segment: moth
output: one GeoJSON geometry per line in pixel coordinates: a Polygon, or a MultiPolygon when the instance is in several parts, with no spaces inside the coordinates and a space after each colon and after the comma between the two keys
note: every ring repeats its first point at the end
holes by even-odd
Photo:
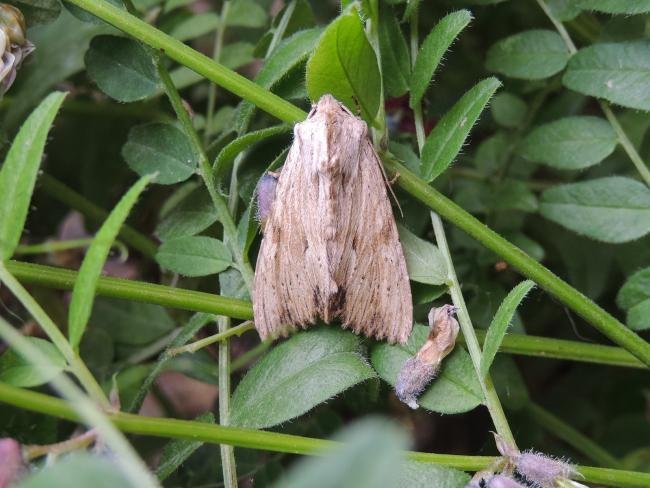
{"type": "Polygon", "coordinates": [[[284,336],[298,328],[304,328],[321,318],[326,324],[338,319],[343,327],[367,336],[402,343],[406,342],[412,327],[412,301],[406,265],[378,156],[370,140],[366,123],[355,116],[331,95],[324,95],[312,108],[307,118],[294,126],[294,140],[279,175],[265,175],[258,186],[259,208],[263,237],[256,265],[253,292],[254,322],[262,339],[284,336]]]}

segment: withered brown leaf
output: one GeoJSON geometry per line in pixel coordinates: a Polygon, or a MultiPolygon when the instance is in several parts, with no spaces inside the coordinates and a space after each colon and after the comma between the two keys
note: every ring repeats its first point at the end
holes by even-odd
{"type": "Polygon", "coordinates": [[[264,214],[263,237],[256,266],[253,294],[255,325],[262,339],[284,336],[299,327],[304,328],[320,318],[327,323],[339,318],[343,327],[379,339],[403,343],[408,339],[412,326],[412,301],[405,261],[378,157],[369,138],[367,125],[330,95],[324,95],[312,109],[305,121],[294,127],[294,141],[278,178],[275,199],[264,214]]]}

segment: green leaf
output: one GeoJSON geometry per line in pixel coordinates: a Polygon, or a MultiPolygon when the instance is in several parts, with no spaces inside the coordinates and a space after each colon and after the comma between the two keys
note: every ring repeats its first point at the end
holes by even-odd
{"type": "Polygon", "coordinates": [[[128,488],[133,488],[133,486],[115,463],[109,457],[93,455],[83,452],[75,452],[57,462],[29,475],[20,482],[20,488],[65,488],[76,487],[113,488],[117,487],[128,488]]]}
{"type": "Polygon", "coordinates": [[[380,5],[380,12],[378,30],[382,69],[382,76],[387,95],[391,97],[398,97],[403,95],[408,91],[411,68],[409,52],[404,36],[393,10],[388,6],[380,5]]]}
{"type": "Polygon", "coordinates": [[[464,488],[469,484],[470,476],[463,472],[455,469],[434,464],[407,460],[402,462],[400,468],[400,477],[398,482],[395,486],[399,488],[429,487],[442,488],[464,488]]]}
{"type": "Polygon", "coordinates": [[[447,283],[448,279],[448,273],[444,258],[438,248],[433,244],[425,240],[420,238],[401,225],[398,225],[398,231],[406,262],[410,280],[421,283],[436,285],[441,285],[447,283]]]}
{"type": "MultiPolygon", "coordinates": [[[[81,21],[97,25],[105,25],[106,23],[101,19],[80,7],[70,3],[66,0],[63,0],[65,8],[75,17],[81,21]]],[[[124,5],[122,0],[105,0],[110,4],[119,8],[125,11],[124,5]]]]}
{"type": "Polygon", "coordinates": [[[154,182],[160,184],[171,184],[183,181],[193,175],[198,164],[196,155],[188,138],[183,131],[171,124],[156,122],[133,127],[129,133],[128,139],[122,150],[122,155],[131,169],[141,175],[157,172],[154,182]]]}
{"type": "Polygon", "coordinates": [[[378,110],[380,101],[381,79],[374,50],[368,41],[362,24],[356,11],[353,9],[341,15],[327,27],[307,64],[306,83],[308,95],[315,102],[323,95],[328,93],[332,95],[354,112],[359,108],[365,121],[371,124],[378,110]]]}
{"type": "MultiPolygon", "coordinates": [[[[196,441],[185,439],[175,439],[167,443],[163,448],[158,466],[155,471],[157,478],[162,482],[175,471],[200,447],[205,443],[202,441],[196,441]]],[[[195,422],[210,424],[215,424],[215,418],[212,412],[207,412],[194,419],[195,422]]]]}
{"type": "Polygon", "coordinates": [[[31,28],[36,25],[49,23],[57,19],[61,11],[61,6],[58,0],[9,0],[8,3],[17,7],[24,14],[26,25],[31,28]]]}
{"type": "Polygon", "coordinates": [[[545,79],[564,69],[569,58],[569,53],[560,35],[553,31],[547,30],[529,30],[510,36],[495,43],[487,52],[486,65],[487,70],[498,72],[510,77],[531,80],[545,79]]]}
{"type": "Polygon", "coordinates": [[[607,177],[578,183],[557,186],[545,191],[542,195],[540,211],[543,216],[579,234],[601,241],[611,243],[621,243],[637,239],[650,232],[650,189],[638,181],[623,177],[607,177]]]}
{"type": "Polygon", "coordinates": [[[105,263],[116,237],[134,205],[146,186],[151,180],[152,176],[144,176],[137,181],[121,199],[111,212],[106,220],[95,236],[87,251],[78,273],[73,289],[68,318],[68,333],[70,343],[75,350],[77,349],[87,325],[91,312],[98,281],[105,263]]]}
{"type": "Polygon", "coordinates": [[[513,129],[521,126],[524,122],[527,112],[527,108],[526,104],[520,97],[508,92],[503,92],[496,95],[493,100],[491,106],[491,110],[494,120],[500,125],[504,127],[513,129]]]}
{"type": "Polygon", "coordinates": [[[411,93],[409,103],[412,108],[419,104],[427,89],[431,80],[445,53],[462,30],[468,25],[472,18],[471,13],[465,9],[452,13],[440,20],[427,36],[423,42],[417,55],[410,82],[411,93]]]}
{"type": "Polygon", "coordinates": [[[627,312],[627,325],[633,330],[640,331],[650,329],[650,266],[633,274],[626,282],[620,290],[616,298],[616,301],[619,307],[627,312]]]}
{"type": "Polygon", "coordinates": [[[597,44],[581,49],[571,59],[562,80],[565,86],[580,93],[606,99],[611,102],[622,106],[650,111],[650,41],[644,40],[631,42],[619,43],[597,44]]]}
{"type": "Polygon", "coordinates": [[[155,94],[159,87],[159,79],[151,55],[148,50],[137,41],[126,38],[108,35],[103,35],[94,37],[85,56],[87,72],[90,77],[104,93],[118,101],[129,102],[140,100],[155,94]]]}
{"type": "Polygon", "coordinates": [[[18,387],[32,387],[41,385],[48,382],[60,374],[66,368],[66,363],[65,359],[54,345],[48,341],[39,338],[31,337],[25,337],[44,359],[41,364],[34,364],[26,360],[20,355],[12,349],[6,350],[0,357],[0,381],[18,387]]]}
{"type": "Polygon", "coordinates": [[[281,134],[291,132],[292,128],[290,125],[282,124],[250,132],[234,140],[224,147],[218,154],[213,166],[214,174],[217,179],[227,171],[231,166],[237,155],[251,146],[268,138],[281,134]]]}
{"type": "Polygon", "coordinates": [[[579,8],[586,10],[594,10],[600,12],[614,14],[638,14],[650,12],[650,0],[578,0],[576,3],[579,8]]]}
{"type": "MultiPolygon", "coordinates": [[[[435,378],[418,400],[418,404],[422,407],[435,412],[449,414],[465,412],[473,409],[482,403],[483,397],[478,379],[468,354],[459,344],[452,353],[443,361],[440,374],[435,378]]],[[[406,345],[390,345],[386,343],[379,343],[372,348],[371,357],[371,363],[381,378],[394,387],[398,374],[406,360],[414,356],[427,339],[430,328],[416,323],[406,345]]]]}
{"type": "Polygon", "coordinates": [[[0,225],[0,261],[4,261],[12,256],[20,238],[27,216],[32,195],[38,172],[42,159],[47,136],[53,121],[66,95],[61,92],[54,92],[44,99],[23,124],[15,138],[0,170],[0,225]]]}
{"type": "Polygon", "coordinates": [[[234,70],[254,60],[254,45],[247,42],[233,42],[223,47],[221,52],[220,63],[227,67],[234,70]]]}
{"type": "Polygon", "coordinates": [[[535,195],[523,181],[510,179],[506,179],[490,187],[484,187],[482,194],[485,200],[487,206],[493,210],[501,211],[508,210],[518,210],[526,212],[535,212],[538,208],[538,203],[535,195]]]}
{"type": "Polygon", "coordinates": [[[394,487],[398,486],[400,471],[399,467],[403,458],[403,451],[408,445],[408,439],[404,431],[391,421],[372,417],[361,420],[336,435],[333,439],[344,443],[339,447],[332,450],[323,457],[304,458],[284,477],[273,486],[277,488],[325,488],[352,487],[357,488],[394,487]]]}
{"type": "Polygon", "coordinates": [[[486,335],[483,347],[480,364],[480,372],[484,377],[488,374],[489,370],[509,326],[519,305],[523,299],[535,285],[534,281],[527,280],[520,283],[512,289],[502,302],[492,320],[486,335]]]}
{"type": "Polygon", "coordinates": [[[263,7],[257,2],[254,0],[235,0],[231,3],[226,20],[226,24],[229,26],[256,28],[263,27],[267,21],[267,14],[263,7]]]}
{"type": "Polygon", "coordinates": [[[598,117],[588,116],[573,116],[554,121],[535,128],[525,137],[518,149],[519,154],[529,160],[543,163],[549,166],[565,170],[574,170],[583,169],[599,163],[613,152],[617,144],[617,137],[609,122],[598,117]]]}
{"type": "Polygon", "coordinates": [[[480,142],[474,157],[474,166],[482,173],[487,176],[493,175],[495,172],[500,170],[506,163],[511,150],[512,139],[506,132],[498,132],[480,142]]]}
{"type": "Polygon", "coordinates": [[[119,345],[141,346],[152,342],[172,330],[176,325],[163,307],[156,305],[131,301],[98,297],[94,303],[90,322],[92,326],[103,329],[119,345]]]}
{"type": "MultiPolygon", "coordinates": [[[[266,61],[255,78],[256,83],[266,89],[271,89],[309,56],[313,51],[322,33],[322,29],[314,28],[297,32],[281,42],[266,61]]],[[[247,128],[256,106],[244,100],[238,109],[236,129],[240,133],[247,128]]]]}
{"type": "Polygon", "coordinates": [[[170,35],[181,41],[191,40],[210,33],[218,29],[220,25],[220,19],[219,15],[213,12],[208,12],[196,15],[191,15],[176,25],[174,27],[170,33],[170,35]]]}
{"type": "Polygon", "coordinates": [[[428,183],[444,172],[457,156],[471,129],[494,93],[501,84],[496,78],[489,78],[480,82],[467,92],[438,122],[427,138],[422,150],[421,171],[422,176],[428,183]]]}
{"type": "Polygon", "coordinates": [[[194,235],[199,233],[207,228],[216,221],[218,217],[211,199],[205,188],[197,188],[188,195],[183,198],[158,224],[155,231],[156,236],[162,241],[166,241],[175,238],[194,235]]]}
{"type": "Polygon", "coordinates": [[[226,269],[232,265],[232,255],[224,243],[214,238],[203,236],[186,236],[171,239],[166,241],[160,246],[156,255],[157,262],[164,268],[184,276],[205,276],[218,273],[226,269]]]}
{"type": "Polygon", "coordinates": [[[326,326],[298,333],[275,347],[260,360],[244,377],[233,394],[231,409],[231,423],[236,426],[258,428],[265,428],[280,424],[303,414],[323,402],[339,394],[358,383],[376,377],[374,372],[361,355],[360,337],[332,326],[326,326]]]}

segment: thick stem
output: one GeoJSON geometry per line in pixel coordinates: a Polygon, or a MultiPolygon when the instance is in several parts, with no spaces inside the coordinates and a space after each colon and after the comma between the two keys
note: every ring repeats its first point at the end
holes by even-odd
{"type": "Polygon", "coordinates": [[[646,366],[650,366],[650,345],[639,336],[583,294],[558,277],[523,251],[486,226],[480,221],[423,181],[401,164],[388,157],[383,157],[385,166],[392,175],[399,174],[397,184],[417,199],[491,250],[527,277],[531,279],[569,308],[581,316],[594,327],[642,361],[646,366]]]}
{"type": "MultiPolygon", "coordinates": [[[[318,454],[341,445],[332,441],[267,431],[223,426],[192,421],[164,418],[155,418],[117,412],[108,415],[113,423],[124,432],[158,437],[186,439],[218,444],[228,444],[240,447],[298,454],[318,454]]],[[[20,408],[73,421],[79,420],[78,414],[64,401],[44,394],[0,383],[0,401],[20,408]]],[[[587,482],[622,488],[644,488],[650,485],[650,474],[630,471],[579,466],[578,470],[584,475],[587,482]]],[[[408,451],[406,455],[408,459],[421,462],[438,464],[468,471],[476,471],[486,468],[496,460],[494,457],[439,454],[408,451]]]]}

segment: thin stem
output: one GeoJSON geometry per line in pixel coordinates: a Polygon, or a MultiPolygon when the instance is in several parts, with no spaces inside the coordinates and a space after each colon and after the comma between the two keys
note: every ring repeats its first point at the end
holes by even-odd
{"type": "Polygon", "coordinates": [[[94,443],[97,438],[97,434],[95,430],[91,429],[79,435],[65,441],[46,445],[26,445],[23,450],[25,459],[30,461],[39,457],[52,454],[57,455],[63,454],[75,450],[84,449],[94,443]]]}
{"type": "MultiPolygon", "coordinates": [[[[216,32],[212,56],[213,60],[218,63],[220,61],[224,38],[227,25],[226,21],[230,6],[230,0],[224,0],[219,17],[219,25],[216,32]]],[[[203,142],[206,147],[209,142],[212,132],[213,120],[216,102],[217,88],[218,84],[212,83],[209,85],[206,119],[203,142]]]]}
{"type": "Polygon", "coordinates": [[[233,255],[237,268],[240,272],[249,290],[252,284],[253,271],[249,262],[245,259],[237,241],[237,229],[232,216],[224,199],[217,190],[210,164],[199,137],[194,127],[187,111],[183,105],[182,100],[167,70],[164,66],[162,59],[158,59],[157,65],[159,75],[172,106],[185,132],[190,139],[199,161],[199,170],[224,230],[224,240],[233,255]]]}
{"type": "Polygon", "coordinates": [[[183,346],[169,349],[168,353],[171,357],[187,352],[193,353],[212,344],[223,341],[233,336],[239,336],[248,331],[254,329],[254,323],[251,321],[246,321],[237,326],[202,339],[183,346]]]}
{"type": "Polygon", "coordinates": [[[85,238],[83,239],[79,239],[55,241],[50,241],[38,244],[24,245],[18,245],[15,250],[14,255],[44,254],[67,250],[87,247],[92,243],[93,239],[91,238],[85,238]]]}
{"type": "Polygon", "coordinates": [[[551,434],[560,438],[593,461],[602,466],[620,469],[624,466],[620,461],[603,448],[565,422],[534,402],[530,402],[527,406],[526,409],[533,419],[541,426],[551,434]]]}
{"type": "MultiPolygon", "coordinates": [[[[223,426],[192,421],[164,418],[154,418],[120,412],[108,414],[113,423],[124,432],[157,437],[186,439],[217,444],[228,444],[240,447],[297,454],[318,454],[341,445],[332,441],[268,431],[223,426]]],[[[0,382],[0,401],[20,408],[73,421],[78,420],[79,416],[72,407],[62,400],[37,392],[8,385],[0,382]]],[[[582,466],[577,467],[587,482],[622,488],[644,488],[650,485],[650,474],[646,473],[582,466]]],[[[468,471],[478,471],[492,464],[497,458],[485,456],[472,456],[441,454],[408,451],[406,455],[408,459],[426,463],[433,463],[468,471]]]]}
{"type": "MultiPolygon", "coordinates": [[[[107,211],[96,205],[55,178],[47,174],[41,174],[39,178],[39,188],[52,197],[79,212],[91,221],[98,223],[103,223],[109,215],[107,211]]],[[[150,239],[138,231],[128,225],[123,224],[118,234],[123,242],[135,249],[141,252],[145,256],[153,258],[157,250],[157,245],[150,239]]]]}
{"type": "Polygon", "coordinates": [[[105,0],[67,0],[72,4],[76,5],[144,43],[158,50],[162,50],[167,56],[217,84],[223,88],[251,102],[261,109],[285,122],[292,123],[300,121],[306,116],[305,112],[292,104],[233,71],[215,62],[208,57],[194,50],[189,46],[160,31],[153,26],[148,24],[116,7],[105,0]]]}
{"type": "Polygon", "coordinates": [[[481,357],[482,353],[465,301],[456,275],[442,222],[440,218],[435,212],[431,212],[431,219],[437,244],[446,262],[449,284],[449,291],[454,305],[458,308],[457,317],[464,339],[485,398],[485,404],[488,410],[497,433],[512,447],[516,447],[516,443],[510,428],[502,406],[489,374],[483,376],[480,370],[481,357]]]}
{"type": "Polygon", "coordinates": [[[258,344],[254,347],[241,355],[231,362],[230,367],[230,372],[232,373],[246,366],[250,362],[258,357],[268,350],[271,347],[272,343],[271,341],[265,341],[258,344]]]}
{"type": "Polygon", "coordinates": [[[265,59],[269,57],[282,40],[283,38],[296,6],[298,0],[291,0],[286,7],[282,17],[279,22],[277,27],[274,32],[266,52],[265,59]]]}
{"type": "MultiPolygon", "coordinates": [[[[218,376],[219,394],[218,398],[219,412],[219,424],[227,427],[230,423],[230,400],[231,388],[230,365],[230,349],[228,340],[223,340],[219,342],[218,352],[219,364],[218,376]]],[[[228,488],[238,486],[234,452],[234,446],[223,443],[220,446],[224,484],[228,488]]],[[[230,318],[221,316],[217,320],[219,333],[225,335],[234,329],[229,329],[230,325],[230,318]]]]}
{"type": "MultiPolygon", "coordinates": [[[[72,380],[65,375],[57,375],[50,381],[57,391],[67,399],[69,403],[64,405],[79,419],[85,423],[89,428],[93,428],[114,454],[115,461],[122,470],[133,486],[144,487],[158,487],[158,484],[122,433],[109,421],[106,414],[74,384],[72,380]]],[[[31,364],[50,369],[55,369],[55,364],[22,336],[10,325],[4,319],[0,318],[0,336],[8,342],[13,348],[31,364]]]]}
{"type": "MultiPolygon", "coordinates": [[[[480,371],[481,351],[467,307],[459,285],[450,251],[447,242],[445,231],[439,216],[435,212],[431,212],[431,218],[434,232],[438,246],[446,262],[448,285],[452,301],[458,310],[457,314],[459,323],[480,384],[482,389],[486,407],[489,412],[494,426],[498,434],[510,445],[516,448],[516,442],[510,428],[501,404],[489,374],[483,376],[480,371]]],[[[414,109],[414,118],[418,143],[418,150],[420,154],[424,144],[424,131],[421,104],[417,103],[414,109]]],[[[411,27],[411,58],[416,58],[418,46],[417,27],[413,30],[413,25],[417,25],[418,19],[417,8],[410,19],[411,27]]]]}
{"type": "Polygon", "coordinates": [[[385,154],[383,158],[384,164],[390,175],[399,174],[397,184],[417,199],[501,257],[505,261],[518,270],[583,318],[603,334],[641,360],[645,365],[650,366],[650,345],[639,336],[583,294],[558,277],[552,272],[530,256],[495,232],[418,177],[404,166],[385,154]]]}
{"type": "MultiPolygon", "coordinates": [[[[97,295],[156,304],[171,308],[221,315],[249,321],[253,318],[252,306],[250,302],[197,291],[177,288],[137,281],[101,276],[98,282],[97,295]]],[[[578,361],[615,366],[645,368],[644,364],[623,348],[527,335],[509,334],[504,338],[500,351],[513,354],[578,361]]],[[[24,283],[65,290],[72,289],[77,275],[75,271],[35,264],[11,261],[5,264],[15,277],[24,283]]],[[[481,340],[483,331],[477,331],[481,340]]]]}
{"type": "Polygon", "coordinates": [[[110,405],[101,387],[92,375],[83,361],[77,356],[64,335],[58,327],[41,307],[38,303],[9,271],[2,262],[0,264],[0,282],[4,283],[41,327],[46,334],[65,359],[72,371],[85,389],[98,404],[104,407],[109,407],[110,405]]]}
{"type": "MultiPolygon", "coordinates": [[[[619,142],[646,184],[650,187],[650,171],[633,145],[607,102],[599,99],[599,104],[603,112],[615,131],[619,142]]],[[[554,26],[564,41],[567,48],[572,55],[577,53],[577,49],[568,32],[562,23],[553,14],[546,4],[545,0],[536,0],[540,7],[554,26]]]]}

